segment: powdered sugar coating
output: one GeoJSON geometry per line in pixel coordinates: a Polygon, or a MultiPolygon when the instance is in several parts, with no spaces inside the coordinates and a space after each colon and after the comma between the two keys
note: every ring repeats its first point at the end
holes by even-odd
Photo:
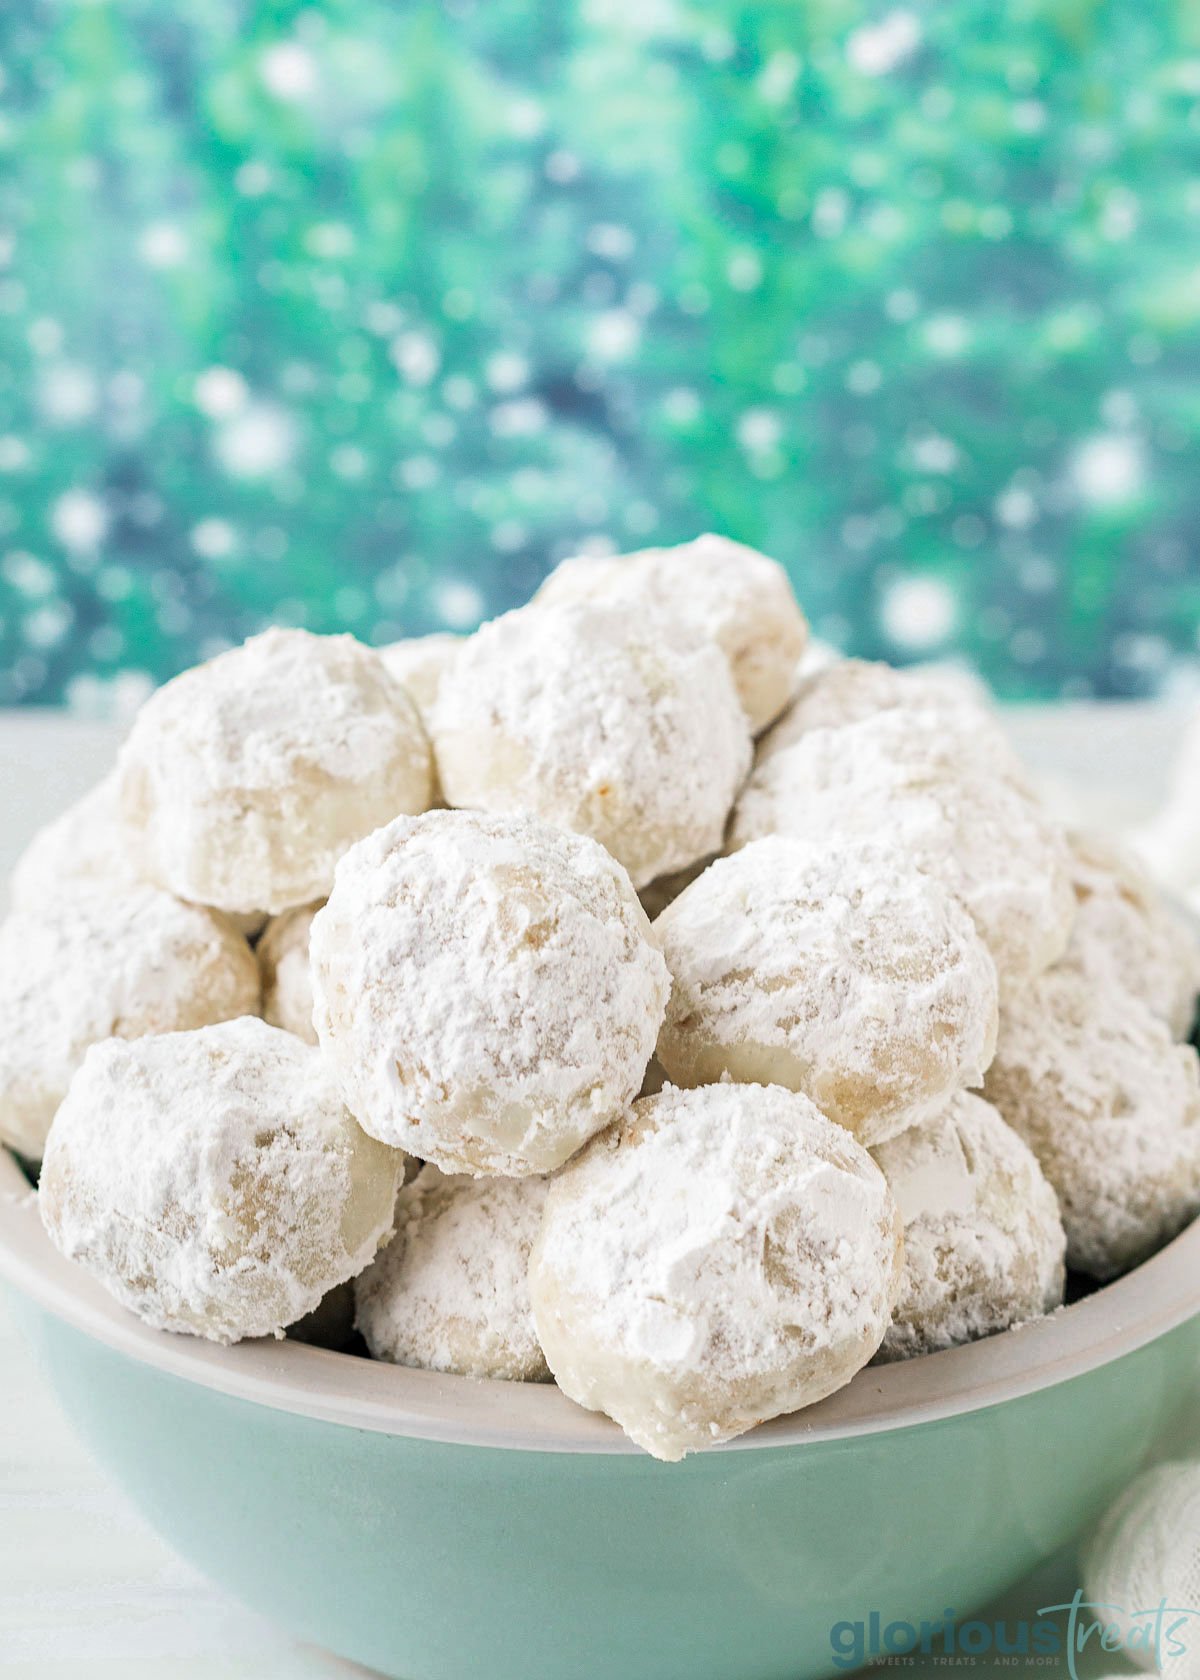
{"type": "Polygon", "coordinates": [[[371,1134],[452,1172],[521,1176],[551,1171],[621,1111],[637,1092],[654,1046],[670,986],[666,966],[626,875],[598,843],[530,818],[445,810],[398,821],[359,843],[340,863],[329,902],[312,923],[310,950],[318,1040],[338,1074],[347,1104],[371,1134]]]}
{"type": "Polygon", "coordinates": [[[0,927],[0,1138],[33,1159],[40,1156],[51,1121],[88,1047],[111,1036],[127,1039],[199,1026],[259,1011],[259,979],[256,961],[244,938],[223,917],[148,886],[128,886],[118,890],[79,892],[46,902],[36,910],[14,912],[0,927]]]}
{"type": "Polygon", "coordinates": [[[519,1381],[545,1381],[550,1374],[534,1330],[527,1275],[530,1252],[541,1223],[548,1185],[545,1178],[485,1179],[446,1175],[428,1164],[398,1195],[394,1238],[356,1282],[357,1322],[373,1356],[399,1364],[475,1377],[519,1381]]]}
{"type": "Polygon", "coordinates": [[[725,1078],[801,1090],[826,1114],[868,1145],[894,1135],[940,1107],[954,1091],[980,1082],[994,1051],[997,1026],[997,983],[994,965],[967,912],[945,887],[887,847],[859,842],[816,843],[769,836],[712,865],[667,908],[654,924],[674,983],[656,1054],[671,1081],[689,1087],[725,1078]]]}
{"type": "Polygon", "coordinates": [[[398,814],[424,811],[431,799],[433,759],[415,706],[373,651],[348,636],[315,636],[299,630],[272,630],[181,675],[151,696],[139,714],[118,761],[120,804],[125,823],[145,835],[144,870],[152,880],[186,898],[231,911],[281,911],[327,895],[337,859],[355,840],[398,814]]]}
{"type": "Polygon", "coordinates": [[[632,616],[649,609],[716,642],[726,655],[739,697],[754,733],[764,728],[783,710],[790,696],[796,667],[808,639],[808,627],[783,568],[761,553],[723,537],[709,533],[674,547],[649,549],[619,556],[569,558],[558,565],[534,596],[537,602],[600,601],[618,605],[632,616]]]}
{"type": "Polygon", "coordinates": [[[984,1094],[1031,1147],[1058,1197],[1068,1238],[1068,1257],[1071,1267],[1104,1280],[1142,1261],[1181,1230],[1200,1210],[1200,1063],[1192,1046],[1173,1044],[1168,1027],[1121,987],[1064,967],[1043,975],[1003,1008],[997,1054],[985,1082],[984,1094]]]}
{"type": "Polygon", "coordinates": [[[134,838],[121,823],[116,777],[112,772],[33,836],[15,865],[10,882],[10,899],[13,910],[35,910],[68,892],[97,887],[120,888],[139,884],[134,838]]]}
{"type": "Polygon", "coordinates": [[[1200,1467],[1193,1459],[1159,1464],[1136,1477],[1100,1520],[1083,1549],[1079,1564],[1088,1600],[1105,1608],[1105,1621],[1119,1630],[1122,1651],[1142,1669],[1160,1674],[1164,1680],[1195,1680],[1195,1617],[1200,1598],[1200,1467]],[[1175,1609],[1160,1622],[1158,1607],[1164,1604],[1175,1609]]]}
{"type": "Polygon", "coordinates": [[[758,743],[757,758],[760,763],[792,744],[813,729],[842,727],[896,708],[932,714],[941,730],[970,736],[974,753],[987,752],[996,764],[1004,763],[1011,775],[1020,776],[1019,764],[995,716],[972,692],[960,674],[929,668],[898,669],[881,662],[843,659],[818,670],[805,679],[789,708],[758,743]]]}
{"type": "MultiPolygon", "coordinates": [[[[147,884],[143,867],[141,837],[121,819],[118,776],[112,772],[33,836],[15,866],[10,884],[11,908],[34,911],[63,896],[89,891],[119,891],[147,884]]],[[[267,919],[264,912],[227,913],[229,921],[248,939],[257,936],[267,919]]]]}
{"type": "Polygon", "coordinates": [[[449,632],[437,632],[420,637],[407,639],[381,647],[377,652],[390,675],[404,686],[424,719],[429,715],[435,703],[443,674],[464,644],[465,638],[461,635],[449,632]]]}
{"type": "Polygon", "coordinates": [[[637,887],[719,850],[729,809],[751,759],[749,732],[724,659],[717,647],[666,621],[619,605],[583,603],[529,606],[492,621],[468,641],[443,680],[431,724],[441,782],[448,804],[504,812],[526,812],[599,841],[622,863],[637,887]]]}
{"type": "Polygon", "coordinates": [[[1195,1016],[1197,993],[1200,989],[1200,945],[1190,928],[1166,905],[1135,859],[1113,842],[1096,833],[1076,831],[1070,835],[1073,881],[1078,907],[1070,942],[1061,962],[1095,978],[1098,984],[1118,984],[1138,997],[1182,1039],[1189,1033],[1195,1016]]]}
{"type": "Polygon", "coordinates": [[[881,1360],[907,1358],[978,1339],[1053,1311],[1064,1300],[1066,1240],[1056,1198],[1031,1151],[987,1101],[960,1091],[935,1116],[872,1150],[896,1200],[904,1225],[904,1283],[895,1314],[878,1355],[881,1360]]]}
{"type": "Polygon", "coordinates": [[[256,1019],[245,1018],[196,1031],[99,1045],[90,1050],[52,1127],[39,1192],[43,1222],[59,1250],[91,1272],[119,1301],[152,1326],[224,1342],[276,1333],[315,1308],[327,1291],[364,1269],[390,1228],[402,1157],[365,1136],[346,1111],[317,1051],[256,1019]]]}
{"type": "Polygon", "coordinates": [[[800,1095],[777,1088],[726,1084],[684,1092],[669,1087],[643,1100],[561,1171],[551,1183],[543,1225],[531,1259],[530,1286],[538,1336],[559,1386],[579,1404],[608,1413],[645,1450],[665,1461],[742,1433],[770,1417],[807,1406],[844,1385],[877,1349],[890,1320],[900,1284],[901,1241],[899,1215],[885,1181],[864,1149],[800,1095]]]}
{"type": "Polygon", "coordinates": [[[269,922],[255,949],[262,981],[263,1018],[270,1024],[292,1033],[314,1046],[318,1041],[313,1023],[313,995],[309,965],[309,940],[312,921],[321,906],[319,902],[289,911],[269,922]]]}
{"type": "Polygon", "coordinates": [[[740,796],[730,825],[729,850],[773,833],[811,839],[881,835],[926,872],[943,881],[965,903],[995,961],[1003,996],[1052,964],[1065,950],[1075,913],[1068,849],[1063,835],[1024,786],[959,736],[939,729],[937,715],[897,707],[840,728],[815,728],[756,767],[740,796]]]}

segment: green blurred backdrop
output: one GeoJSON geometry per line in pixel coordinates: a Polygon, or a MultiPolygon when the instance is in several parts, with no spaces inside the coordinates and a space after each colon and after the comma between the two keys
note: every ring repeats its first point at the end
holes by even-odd
{"type": "Polygon", "coordinates": [[[18,0],[0,10],[0,365],[0,701],[66,701],[85,710],[128,707],[155,680],[271,620],[351,630],[372,641],[475,621],[522,598],[557,557],[580,548],[639,547],[718,527],[785,560],[818,632],[865,655],[970,658],[1003,694],[1146,693],[1196,685],[1200,492],[1200,6],[1095,0],[867,7],[836,0],[751,5],[644,0],[244,3],[240,0],[18,0]]]}

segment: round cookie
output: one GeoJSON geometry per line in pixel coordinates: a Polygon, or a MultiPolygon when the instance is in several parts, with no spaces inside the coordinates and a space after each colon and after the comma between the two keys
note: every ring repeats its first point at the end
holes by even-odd
{"type": "Polygon", "coordinates": [[[424,719],[435,705],[443,674],[466,641],[462,635],[448,632],[437,632],[420,637],[403,640],[380,648],[378,653],[390,675],[404,686],[424,719]]]}
{"type": "Polygon", "coordinates": [[[52,1127],[38,1193],[43,1221],[56,1247],[95,1276],[119,1301],[152,1326],[225,1343],[276,1333],[314,1310],[328,1292],[366,1267],[390,1228],[403,1157],[366,1136],[347,1113],[318,1053],[294,1037],[251,1017],[195,1031],[104,1043],[90,1050],[52,1127]]]}
{"type": "Polygon", "coordinates": [[[1078,906],[1070,942],[1061,962],[1093,978],[1099,985],[1116,984],[1137,996],[1181,1039],[1187,1036],[1195,1019],[1197,994],[1200,989],[1200,946],[1190,928],[1167,906],[1135,860],[1115,844],[1097,833],[1076,831],[1069,834],[1074,889],[1078,906]]]}
{"type": "Polygon", "coordinates": [[[339,1077],[347,1105],[371,1134],[452,1172],[519,1177],[553,1170],[623,1110],[639,1089],[661,1024],[670,979],[650,926],[622,869],[596,842],[530,818],[443,810],[398,821],[361,842],[339,863],[332,895],[311,926],[310,957],[318,1040],[339,1077]]]}
{"type": "Polygon", "coordinates": [[[125,1039],[192,1028],[259,1011],[259,968],[244,938],[223,917],[151,887],[129,886],[119,890],[71,894],[46,903],[37,911],[17,911],[0,925],[0,1139],[31,1158],[39,1158],[52,1120],[88,1047],[113,1035],[125,1039]]]}
{"type": "Polygon", "coordinates": [[[309,966],[309,939],[312,922],[321,906],[320,902],[285,912],[268,923],[255,949],[262,981],[263,1017],[269,1024],[290,1032],[314,1045],[318,1042],[313,1020],[313,994],[309,966]]]}
{"type": "Polygon", "coordinates": [[[648,1096],[555,1176],[550,1186],[543,1224],[530,1262],[530,1287],[538,1337],[559,1386],[579,1404],[608,1414],[645,1450],[664,1461],[733,1437],[769,1418],[807,1406],[844,1385],[873,1356],[886,1331],[900,1287],[902,1242],[898,1212],[882,1175],[859,1144],[800,1095],[773,1087],[725,1085],[648,1096]]]}
{"type": "Polygon", "coordinates": [[[730,852],[770,833],[816,840],[880,835],[960,896],[996,962],[1002,996],[1057,961],[1066,948],[1075,912],[1067,841],[1022,783],[984,753],[975,753],[966,737],[940,730],[936,715],[895,708],[837,728],[816,728],[762,762],[750,777],[735,807],[727,843],[730,852]]]}
{"type": "Polygon", "coordinates": [[[563,561],[542,584],[534,599],[538,602],[600,601],[621,607],[631,618],[648,609],[717,643],[726,655],[737,692],[754,734],[766,727],[785,708],[792,691],[795,669],[807,643],[808,629],[783,568],[759,552],[723,537],[708,534],[675,547],[650,549],[615,557],[576,557],[563,561]]]}
{"type": "Polygon", "coordinates": [[[904,1224],[904,1282],[895,1314],[877,1357],[882,1360],[904,1359],[975,1340],[1054,1311],[1064,1300],[1066,1240],[1056,1198],[1031,1151],[990,1104],[974,1094],[959,1092],[935,1116],[872,1150],[895,1198],[904,1224]]]}
{"type": "Polygon", "coordinates": [[[397,815],[427,809],[432,789],[432,753],[415,706],[375,652],[348,636],[315,636],[300,630],[272,630],[175,678],[151,696],[139,713],[118,760],[119,798],[124,822],[144,835],[144,873],[179,896],[234,912],[267,911],[273,914],[327,895],[337,858],[356,840],[397,815]]]}
{"type": "Polygon", "coordinates": [[[449,805],[529,814],[599,841],[623,864],[637,888],[719,850],[729,809],[751,759],[749,732],[723,657],[717,647],[659,618],[615,605],[582,603],[526,607],[492,621],[468,641],[443,679],[431,724],[441,783],[449,805]]]}
{"type": "Polygon", "coordinates": [[[974,752],[992,755],[1015,775],[1023,774],[999,723],[984,702],[977,698],[961,675],[936,668],[897,669],[881,662],[844,659],[816,671],[803,681],[790,707],[757,744],[757,758],[760,763],[792,744],[815,728],[838,728],[898,708],[934,715],[941,729],[970,736],[974,752]]]}
{"type": "MultiPolygon", "coordinates": [[[[115,770],[34,835],[17,861],[10,882],[11,909],[35,911],[65,895],[97,891],[121,891],[146,884],[140,863],[141,851],[139,835],[121,820],[118,780],[115,770]]],[[[227,918],[246,939],[255,939],[267,922],[265,912],[227,913],[227,918]]]]}
{"type": "Polygon", "coordinates": [[[116,776],[112,772],[33,836],[17,861],[10,880],[11,909],[35,911],[67,893],[98,888],[110,891],[139,884],[133,837],[121,823],[116,776]]]}
{"type": "MultiPolygon", "coordinates": [[[[1089,1602],[1105,1605],[1105,1621],[1119,1629],[1124,1653],[1141,1668],[1164,1675],[1164,1680],[1192,1680],[1194,1666],[1171,1666],[1181,1655],[1165,1640],[1159,1649],[1156,1609],[1165,1602],[1184,1620],[1178,1630],[1194,1655],[1200,1555],[1200,1465],[1185,1461],[1163,1463],[1137,1476],[1105,1514],[1083,1548],[1079,1567],[1089,1602]]],[[[1161,1630],[1167,1633],[1172,1617],[1161,1630]]]]}
{"type": "Polygon", "coordinates": [[[671,1081],[687,1088],[729,1078],[798,1090],[867,1146],[894,1135],[942,1106],[955,1091],[980,1082],[994,1051],[997,1026],[997,984],[994,964],[968,913],[947,889],[896,852],[872,842],[815,843],[770,836],[714,863],[665,910],[654,925],[672,977],[672,992],[655,1053],[671,1081]]]}
{"type": "Polygon", "coordinates": [[[1142,1002],[1113,983],[1103,984],[1076,970],[1062,967],[1042,976],[1004,1006],[996,1056],[987,1075],[983,1092],[1030,1147],[1057,1194],[1068,1239],[1069,1266],[1103,1280],[1141,1262],[1181,1230],[1200,1210],[1200,1065],[1193,1047],[1173,1043],[1169,1030],[1142,1002]]]}
{"type": "Polygon", "coordinates": [[[532,1382],[548,1380],[549,1372],[534,1330],[527,1275],[530,1251],[540,1226],[548,1186],[546,1178],[484,1179],[446,1175],[428,1164],[397,1198],[395,1236],[355,1285],[357,1323],[373,1356],[393,1363],[473,1377],[532,1382]]]}

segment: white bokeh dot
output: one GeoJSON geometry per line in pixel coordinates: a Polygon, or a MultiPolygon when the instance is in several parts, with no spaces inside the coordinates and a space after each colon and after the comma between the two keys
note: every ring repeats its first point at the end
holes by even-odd
{"type": "Polygon", "coordinates": [[[914,575],[899,579],[888,586],[884,594],[881,611],[882,626],[893,646],[906,651],[926,651],[939,646],[947,640],[957,625],[959,607],[955,593],[946,581],[929,575],[914,575]]]}
{"type": "Polygon", "coordinates": [[[259,403],[250,405],[221,425],[216,437],[216,452],[222,466],[231,476],[250,479],[264,477],[279,471],[292,459],[296,443],[295,425],[287,412],[273,405],[259,403]]]}
{"type": "Polygon", "coordinates": [[[1099,507],[1115,507],[1134,499],[1142,489],[1146,477],[1142,446],[1136,438],[1124,433],[1095,434],[1082,441],[1073,454],[1070,466],[1071,477],[1077,493],[1083,501],[1099,507]]]}
{"type": "Polygon", "coordinates": [[[244,408],[249,398],[249,391],[245,379],[238,371],[222,366],[210,366],[197,375],[193,385],[193,398],[198,409],[209,418],[219,420],[231,418],[244,408]]]}
{"type": "Polygon", "coordinates": [[[278,99],[296,102],[310,98],[318,86],[318,69],[315,57],[304,47],[295,41],[280,41],[270,46],[262,53],[259,63],[260,76],[266,89],[278,99]]]}
{"type": "Polygon", "coordinates": [[[82,552],[94,550],[102,543],[108,529],[109,519],[105,503],[96,495],[87,489],[77,488],[64,492],[52,506],[50,523],[53,534],[69,551],[82,552]]]}
{"type": "Polygon", "coordinates": [[[180,266],[188,257],[188,243],[185,233],[177,224],[165,221],[158,221],[148,225],[142,232],[138,242],[138,252],[144,263],[152,269],[167,270],[180,266]]]}
{"type": "Polygon", "coordinates": [[[454,630],[472,630],[483,616],[485,604],[482,594],[475,585],[465,580],[448,578],[437,583],[433,593],[434,608],[442,623],[454,630]]]}

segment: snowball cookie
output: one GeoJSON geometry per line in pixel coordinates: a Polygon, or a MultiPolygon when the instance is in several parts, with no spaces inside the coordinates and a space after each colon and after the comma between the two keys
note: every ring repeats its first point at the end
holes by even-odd
{"type": "Polygon", "coordinates": [[[1168,1028],[1139,1000],[1118,987],[1071,969],[1054,969],[1004,1007],[996,1057],[985,1080],[984,1093],[1032,1149],[1057,1194],[1068,1239],[1068,1261],[1072,1268],[1104,1280],[1142,1261],[1181,1230],[1200,1210],[1200,1068],[1194,1048],[1173,1043],[1168,1028]]]}
{"type": "Polygon", "coordinates": [[[1190,928],[1168,908],[1136,861],[1118,846],[1097,833],[1077,831],[1070,834],[1073,882],[1078,907],[1069,946],[1061,962],[1095,978],[1099,984],[1116,983],[1143,1000],[1171,1029],[1176,1038],[1186,1038],[1193,1024],[1200,981],[1200,946],[1190,928]]]}
{"type": "Polygon", "coordinates": [[[320,902],[289,911],[269,922],[256,948],[262,983],[263,1017],[270,1024],[293,1033],[312,1045],[317,1039],[313,1023],[313,995],[309,969],[309,937],[312,921],[321,906],[320,902]]]}
{"type": "Polygon", "coordinates": [[[693,633],[624,604],[533,605],[497,618],[471,637],[443,679],[431,723],[442,789],[450,806],[526,812],[599,841],[623,864],[637,888],[720,849],[729,808],[750,763],[748,728],[721,652],[693,633]]]}
{"type": "Polygon", "coordinates": [[[429,744],[413,701],[385,669],[378,655],[349,636],[315,636],[301,630],[272,630],[179,676],[151,696],[138,715],[117,763],[123,820],[145,834],[145,872],[157,883],[191,900],[238,912],[261,910],[276,913],[327,895],[337,859],[355,840],[398,815],[425,810],[431,798],[432,764],[429,744]]]}
{"type": "Polygon", "coordinates": [[[11,907],[16,910],[36,910],[66,893],[103,887],[108,890],[136,885],[139,879],[132,838],[120,820],[116,776],[112,773],[35,833],[15,865],[10,882],[11,907]]]}
{"type": "Polygon", "coordinates": [[[225,1343],[276,1333],[315,1309],[327,1292],[364,1269],[391,1228],[402,1157],[363,1134],[346,1110],[316,1050],[253,1017],[209,1027],[126,1042],[112,1039],[90,1050],[52,1127],[38,1193],[43,1221],[56,1247],[95,1276],[119,1301],[152,1326],[225,1343]]]}
{"type": "Polygon", "coordinates": [[[900,1287],[902,1243],[899,1215],[882,1175],[859,1144],[800,1095],[776,1087],[724,1084],[646,1097],[553,1178],[530,1266],[530,1287],[538,1336],[558,1385],[580,1405],[609,1414],[645,1450],[664,1461],[738,1435],[771,1417],[807,1406],[844,1385],[871,1358],[887,1329],[900,1287]]]}
{"type": "Polygon", "coordinates": [[[878,844],[834,841],[821,844],[775,837],[753,842],[732,856],[714,863],[654,923],[672,979],[672,991],[657,1047],[657,1057],[673,1084],[690,1087],[730,1078],[802,1091],[826,1114],[868,1145],[890,1137],[941,1107],[954,1091],[980,1082],[994,1052],[997,1027],[997,982],[994,964],[968,913],[946,888],[903,856],[878,844]]]}
{"type": "Polygon", "coordinates": [[[50,901],[36,911],[17,911],[0,925],[0,1139],[32,1159],[40,1156],[53,1116],[89,1046],[112,1035],[126,1039],[196,1027],[259,1011],[258,965],[244,938],[220,915],[183,902],[155,888],[140,886],[105,892],[79,893],[50,901]]]}
{"type": "Polygon", "coordinates": [[[872,1150],[895,1197],[904,1224],[904,1275],[900,1301],[877,1358],[888,1360],[908,1358],[978,1339],[1050,1312],[1062,1304],[1065,1282],[1065,1237],[1057,1201],[1032,1152],[991,1105],[976,1095],[959,1091],[935,1116],[872,1150]]]}
{"type": "MultiPolygon", "coordinates": [[[[9,885],[12,909],[34,910],[65,895],[101,890],[121,890],[145,884],[141,870],[139,835],[124,824],[120,813],[118,779],[114,771],[34,835],[15,866],[9,885]]],[[[268,919],[261,911],[229,915],[228,919],[247,939],[256,937],[268,919]]]]}
{"type": "Polygon", "coordinates": [[[444,671],[457,655],[465,640],[463,636],[448,632],[439,632],[400,641],[380,648],[378,652],[389,674],[403,685],[423,716],[427,716],[435,703],[444,671]]]}
{"type": "Polygon", "coordinates": [[[803,681],[791,706],[757,744],[758,762],[791,745],[814,728],[841,727],[896,708],[935,714],[939,728],[971,736],[975,753],[994,753],[1016,776],[1024,773],[998,721],[982,698],[974,694],[961,674],[941,668],[896,669],[884,663],[846,659],[818,670],[803,681]]]}
{"type": "Polygon", "coordinates": [[[339,864],[330,900],[311,925],[310,954],[317,1037],[340,1080],[347,1105],[371,1134],[452,1172],[520,1177],[553,1170],[624,1109],[640,1087],[661,1023],[670,983],[665,963],[625,873],[597,843],[525,817],[443,810],[396,822],[356,845],[339,864]]]}
{"type": "Polygon", "coordinates": [[[1058,960],[1067,945],[1075,911],[1066,838],[1024,786],[985,750],[973,751],[965,737],[938,728],[936,715],[895,708],[838,728],[816,728],[761,763],[751,775],[734,809],[727,848],[732,851],[773,832],[811,839],[880,835],[957,894],[969,910],[996,963],[1002,995],[1058,960]]]}
{"type": "Polygon", "coordinates": [[[393,1363],[474,1377],[533,1382],[546,1380],[550,1375],[533,1326],[527,1274],[530,1252],[540,1226],[548,1184],[546,1178],[486,1179],[446,1175],[428,1164],[397,1198],[395,1237],[356,1283],[357,1323],[373,1356],[393,1363]]]}
{"type": "Polygon", "coordinates": [[[717,643],[727,657],[738,695],[754,733],[766,727],[786,706],[793,688],[795,668],[805,648],[809,631],[783,567],[760,553],[721,536],[707,534],[681,545],[612,557],[576,557],[563,561],[547,578],[535,596],[537,602],[599,601],[617,606],[635,618],[647,607],[717,643]]]}
{"type": "MultiPolygon", "coordinates": [[[[1175,1631],[1195,1648],[1194,1617],[1200,1602],[1200,1467],[1192,1461],[1162,1463],[1135,1478],[1101,1520],[1082,1551],[1080,1568],[1088,1600],[1105,1606],[1105,1620],[1121,1629],[1123,1652],[1141,1668],[1183,1678],[1195,1674],[1195,1668],[1171,1668],[1173,1639],[1165,1638],[1159,1651],[1155,1611],[1162,1603],[1179,1608],[1175,1616],[1188,1618],[1175,1631]],[[1190,1566],[1191,1579],[1185,1586],[1183,1578],[1190,1566]]],[[[1167,1617],[1162,1630],[1165,1637],[1174,1618],[1167,1617]]]]}

